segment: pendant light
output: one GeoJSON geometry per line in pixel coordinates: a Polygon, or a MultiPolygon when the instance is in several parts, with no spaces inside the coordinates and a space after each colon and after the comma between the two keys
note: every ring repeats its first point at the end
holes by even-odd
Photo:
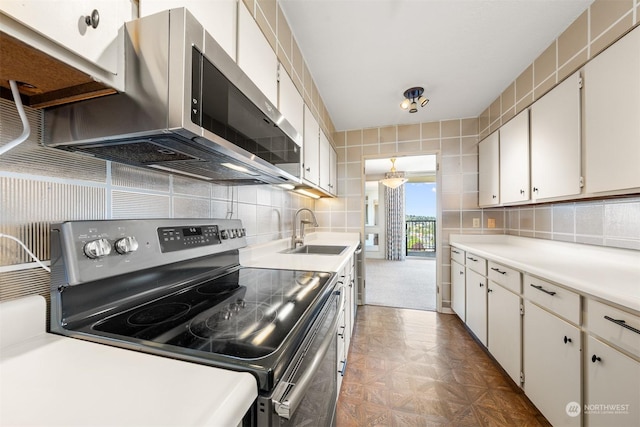
{"type": "Polygon", "coordinates": [[[397,172],[395,166],[396,158],[391,158],[392,166],[390,172],[385,173],[385,178],[379,181],[384,185],[390,188],[396,188],[408,181],[406,177],[404,172],[397,172]]]}

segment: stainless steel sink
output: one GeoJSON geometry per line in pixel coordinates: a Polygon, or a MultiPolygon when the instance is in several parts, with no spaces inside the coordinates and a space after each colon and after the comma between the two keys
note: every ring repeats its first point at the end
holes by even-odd
{"type": "Polygon", "coordinates": [[[347,249],[347,246],[320,245],[304,245],[299,247],[282,251],[282,253],[293,254],[302,254],[325,255],[339,255],[347,249]]]}

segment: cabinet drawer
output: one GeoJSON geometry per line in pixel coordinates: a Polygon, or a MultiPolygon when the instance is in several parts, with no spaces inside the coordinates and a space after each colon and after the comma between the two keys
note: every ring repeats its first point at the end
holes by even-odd
{"type": "Polygon", "coordinates": [[[600,302],[592,300],[587,300],[587,329],[610,343],[630,352],[639,357],[640,357],[640,317],[634,315],[600,302]]]}
{"type": "Polygon", "coordinates": [[[524,294],[528,299],[570,321],[575,324],[580,325],[580,298],[579,294],[573,292],[543,280],[525,274],[524,279],[524,294]]]}
{"type": "Polygon", "coordinates": [[[521,284],[521,273],[513,269],[491,261],[488,261],[488,275],[489,279],[518,294],[522,293],[521,284]]]}
{"type": "Polygon", "coordinates": [[[460,263],[461,265],[465,265],[465,251],[455,247],[451,247],[451,260],[460,263]]]}
{"type": "Polygon", "coordinates": [[[486,268],[487,263],[485,259],[476,255],[467,252],[465,258],[465,265],[471,269],[479,273],[485,277],[487,273],[487,266],[486,268]]]}

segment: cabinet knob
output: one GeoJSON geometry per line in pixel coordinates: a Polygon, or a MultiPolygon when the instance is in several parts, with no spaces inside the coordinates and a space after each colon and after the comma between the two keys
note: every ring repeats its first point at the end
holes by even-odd
{"type": "Polygon", "coordinates": [[[568,336],[564,336],[564,343],[566,344],[572,342],[572,339],[567,337],[568,336]]]}
{"type": "Polygon", "coordinates": [[[492,199],[496,199],[498,197],[496,195],[492,195],[492,199]]]}
{"type": "Polygon", "coordinates": [[[537,193],[539,189],[537,187],[533,187],[532,191],[537,193]]]}
{"type": "Polygon", "coordinates": [[[521,189],[520,192],[521,195],[524,195],[525,194],[525,190],[521,189]]]}
{"type": "Polygon", "coordinates": [[[94,9],[91,14],[90,16],[86,16],[85,18],[85,22],[87,26],[91,26],[94,29],[98,27],[100,19],[99,13],[97,9],[94,9]]]}
{"type": "Polygon", "coordinates": [[[594,364],[597,361],[601,361],[601,358],[597,356],[595,354],[593,355],[592,356],[591,360],[594,364]]]}
{"type": "Polygon", "coordinates": [[[483,283],[479,283],[480,288],[481,287],[484,287],[484,284],[483,283]]]}
{"type": "Polygon", "coordinates": [[[492,292],[494,291],[490,288],[488,288],[488,291],[489,293],[492,292]]]}
{"type": "Polygon", "coordinates": [[[310,167],[307,167],[305,170],[308,172],[310,172],[310,167]]]}

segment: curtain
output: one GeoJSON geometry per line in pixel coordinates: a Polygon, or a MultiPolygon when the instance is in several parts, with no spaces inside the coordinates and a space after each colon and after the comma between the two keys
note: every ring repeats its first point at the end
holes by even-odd
{"type": "Polygon", "coordinates": [[[386,259],[403,261],[406,257],[405,220],[405,196],[404,185],[394,188],[384,187],[384,196],[386,223],[386,259]]]}

